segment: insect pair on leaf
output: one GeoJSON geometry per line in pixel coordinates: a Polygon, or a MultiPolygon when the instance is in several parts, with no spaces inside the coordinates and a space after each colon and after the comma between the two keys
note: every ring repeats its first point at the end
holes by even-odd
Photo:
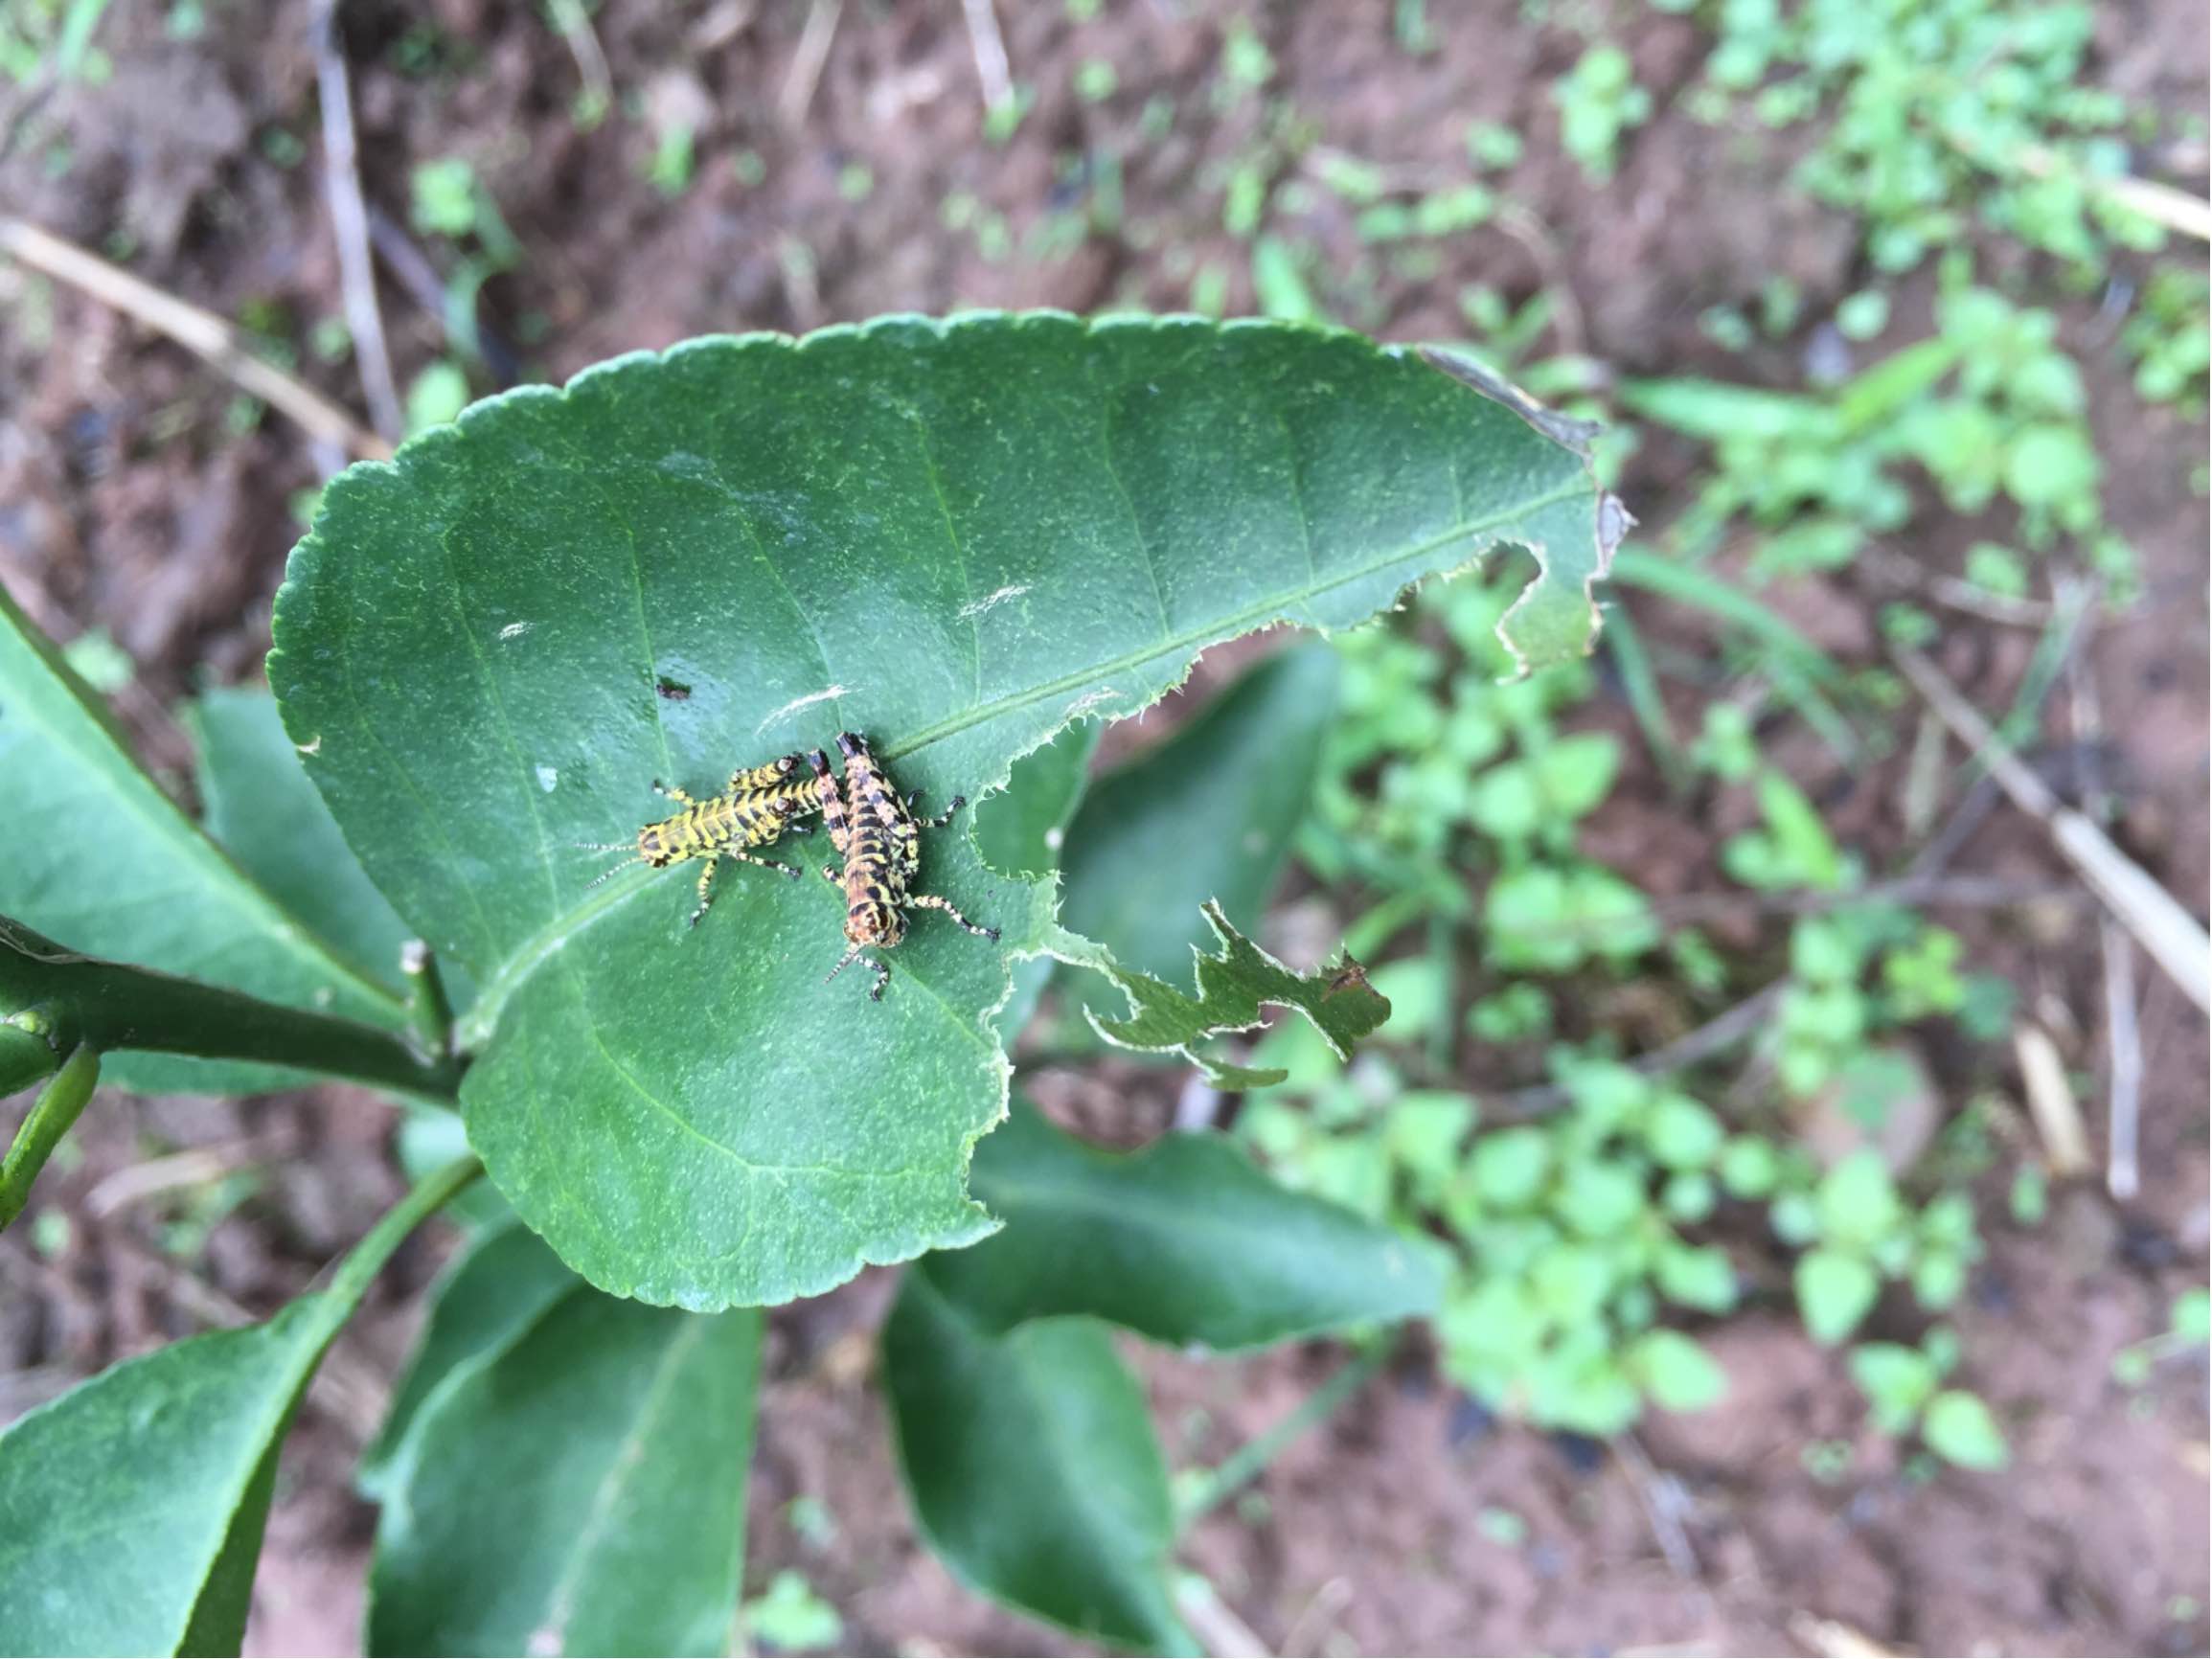
{"type": "MultiPolygon", "coordinates": [[[[879,1001],[890,976],[888,966],[862,953],[896,946],[905,937],[908,908],[940,909],[969,933],[997,941],[998,930],[973,924],[941,896],[915,893],[912,885],[920,868],[920,830],[945,826],[965,802],[957,796],[937,819],[918,819],[912,809],[919,794],[901,796],[877,764],[860,735],[843,732],[836,740],[846,762],[842,785],[819,748],[803,757],[812,776],[798,776],[802,756],[792,755],[733,773],[723,793],[702,801],[654,781],[653,788],[680,804],[684,810],[640,829],[634,844],[636,859],[657,869],[690,859],[703,860],[691,925],[697,926],[712,903],[712,878],[722,857],[778,870],[796,880],[798,869],[748,851],[773,843],[801,816],[819,809],[843,867],[824,865],[820,874],[846,896],[846,952],[827,979],[859,959],[867,962],[877,976],[869,996],[879,1001]]],[[[599,877],[594,886],[627,867],[626,862],[599,877]]],[[[629,844],[609,844],[598,850],[624,850],[629,844]]]]}

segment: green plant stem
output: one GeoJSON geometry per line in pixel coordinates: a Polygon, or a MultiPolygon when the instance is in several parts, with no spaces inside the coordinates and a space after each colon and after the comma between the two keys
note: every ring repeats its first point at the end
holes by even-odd
{"type": "Polygon", "coordinates": [[[1690,770],[1671,725],[1653,664],[1629,607],[1618,601],[1607,607],[1604,639],[1610,651],[1621,679],[1623,690],[1653,760],[1670,793],[1679,797],[1690,782],[1690,770]]]}
{"type": "Polygon", "coordinates": [[[52,1076],[58,1070],[76,1045],[75,1034],[65,1030],[50,1009],[21,1009],[0,1019],[0,1098],[4,1098],[52,1076]]]}
{"type": "Polygon", "coordinates": [[[99,1053],[88,1045],[80,1045],[36,1098],[0,1165],[0,1231],[11,1225],[26,1206],[33,1183],[64,1135],[76,1122],[94,1090],[99,1073],[99,1053]]]}
{"type": "Polygon", "coordinates": [[[211,1058],[251,1061],[323,1073],[451,1104],[457,1098],[460,1066],[450,1058],[420,1057],[406,1037],[350,1020],[267,1003],[251,996],[143,968],[81,956],[6,918],[0,918],[0,1013],[42,1006],[63,1020],[78,1041],[102,1051],[150,1050],[211,1058]]]}
{"type": "Polygon", "coordinates": [[[415,1034],[426,1058],[443,1061],[452,1055],[452,1015],[450,1002],[435,954],[423,941],[409,941],[402,953],[401,967],[412,988],[408,1006],[415,1034]]]}
{"type": "Polygon", "coordinates": [[[484,1172],[480,1162],[472,1153],[454,1160],[420,1179],[399,1201],[376,1223],[356,1246],[342,1259],[322,1293],[335,1306],[350,1311],[397,1248],[417,1226],[454,1198],[484,1172]]]}
{"type": "Polygon", "coordinates": [[[1183,1531],[1259,1476],[1290,1444],[1339,1408],[1387,1363],[1395,1345],[1388,1334],[1370,1342],[1282,1420],[1262,1433],[1215,1466],[1200,1487],[1178,1508],[1177,1530],[1183,1531]]]}

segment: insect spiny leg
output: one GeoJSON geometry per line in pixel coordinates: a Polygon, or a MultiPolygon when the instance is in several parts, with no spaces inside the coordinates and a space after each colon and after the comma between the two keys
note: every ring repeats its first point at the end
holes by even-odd
{"type": "Polygon", "coordinates": [[[986,927],[973,923],[953,906],[950,901],[938,895],[911,895],[906,901],[911,906],[940,910],[970,934],[996,942],[1001,935],[996,927],[986,927]]]}
{"type": "MultiPolygon", "coordinates": [[[[952,798],[945,811],[935,818],[917,820],[918,824],[924,828],[935,829],[946,827],[966,804],[965,797],[956,795],[952,798]]],[[[917,791],[917,797],[910,797],[909,804],[920,795],[917,791]]]]}
{"type": "Polygon", "coordinates": [[[651,787],[658,793],[686,807],[694,807],[699,805],[680,787],[665,785],[659,779],[651,780],[651,787]]]}
{"type": "Polygon", "coordinates": [[[699,924],[712,903],[711,883],[722,852],[714,852],[706,855],[696,885],[698,903],[689,920],[688,925],[695,928],[699,924]]]}
{"type": "Polygon", "coordinates": [[[721,855],[742,862],[777,871],[794,880],[799,879],[801,873],[796,867],[780,861],[764,858],[736,848],[724,849],[721,855]]]}

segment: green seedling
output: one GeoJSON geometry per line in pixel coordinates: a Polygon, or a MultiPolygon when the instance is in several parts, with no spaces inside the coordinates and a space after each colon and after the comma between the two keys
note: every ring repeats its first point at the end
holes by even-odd
{"type": "Polygon", "coordinates": [[[1562,145],[1593,184],[1609,180],[1615,170],[1620,138],[1649,119],[1653,106],[1650,92],[1635,82],[1628,53],[1613,45],[1590,46],[1568,75],[1553,84],[1552,99],[1560,113],[1562,145]]]}

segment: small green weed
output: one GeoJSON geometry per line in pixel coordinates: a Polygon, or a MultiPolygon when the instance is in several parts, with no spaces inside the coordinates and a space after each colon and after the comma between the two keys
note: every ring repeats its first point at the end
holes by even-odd
{"type": "Polygon", "coordinates": [[[2212,283],[2201,268],[2162,267],[2152,275],[2142,294],[2137,310],[2121,331],[2118,349],[2132,366],[2135,391],[2149,402],[2172,404],[2191,420],[2204,418],[2208,363],[2212,363],[2212,330],[2207,330],[2206,313],[2212,303],[2212,283]]]}
{"type": "Polygon", "coordinates": [[[2092,268],[2109,243],[2154,248],[2163,239],[2157,227],[2096,190],[2095,179],[2124,170],[2125,150],[2117,136],[2126,109],[2117,96],[2082,81],[2094,26],[2093,7],[2077,3],[2023,5],[1986,0],[1813,0],[1787,9],[1776,0],[1727,0],[1710,11],[1718,36],[1705,69],[1712,97],[1699,102],[1717,120],[1741,98],[1760,124],[1782,128],[1820,117],[1823,125],[1799,174],[1805,188],[1862,221],[1872,262],[1884,271],[1909,270],[1930,252],[1960,242],[1976,221],[2080,266],[2092,268]]]}
{"type": "Polygon", "coordinates": [[[1906,347],[1822,393],[1778,393],[1699,379],[1630,382],[1622,390],[1626,406],[1660,424],[1713,444],[1716,468],[1673,536],[1678,551],[1694,558],[1714,548],[1740,522],[1763,531],[1752,571],[1761,577],[1840,567],[1860,557],[1870,541],[1899,533],[1915,511],[1909,467],[1918,467],[1957,512],[1977,513],[2001,504],[2014,511],[2018,540],[2031,553],[2043,554],[2064,543],[2087,547],[2115,582],[2128,578],[2132,562],[2106,529],[2102,498],[2103,467],[2086,419],[2087,398],[2079,368],[2059,344],[2053,312],[2018,306],[1986,286],[1959,285],[1940,300],[1937,336],[1906,347]]]}
{"type": "Polygon", "coordinates": [[[1958,1339],[1947,1328],[1937,1327],[1916,1348],[1893,1343],[1865,1343],[1854,1348],[1849,1361],[1852,1376],[1869,1402],[1871,1420],[1884,1433],[1901,1438],[1917,1433],[1930,1451],[1961,1467],[1984,1471],[2002,1470],[2011,1460],[2006,1439],[1985,1401],[1970,1391],[1941,1386],[1959,1360],[1958,1339]]]}
{"type": "Polygon", "coordinates": [[[786,1570],[777,1574],[764,1594],[745,1601],[739,1616],[745,1631],[755,1641],[782,1652],[802,1652],[832,1648],[840,1642],[845,1629],[837,1610],[815,1593],[806,1577],[797,1571],[786,1570]]]}
{"type": "Polygon", "coordinates": [[[1594,184],[1608,181],[1616,169],[1618,145],[1624,134],[1649,120],[1653,106],[1650,92],[1636,82],[1629,56],[1617,46],[1603,44],[1588,48],[1570,73],[1553,84],[1552,98],[1560,112],[1562,145],[1594,184]]]}

